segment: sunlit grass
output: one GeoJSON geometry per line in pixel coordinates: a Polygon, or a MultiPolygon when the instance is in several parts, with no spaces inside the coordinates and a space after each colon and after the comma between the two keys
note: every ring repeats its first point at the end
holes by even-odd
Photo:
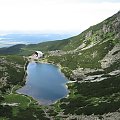
{"type": "Polygon", "coordinates": [[[4,103],[11,104],[17,103],[17,104],[19,107],[24,108],[28,107],[28,105],[30,101],[26,96],[17,94],[9,94],[11,95],[6,95],[5,98],[4,103]]]}

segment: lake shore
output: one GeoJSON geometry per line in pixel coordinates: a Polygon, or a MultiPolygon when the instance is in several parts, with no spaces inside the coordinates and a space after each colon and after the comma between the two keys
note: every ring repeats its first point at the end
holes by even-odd
{"type": "MultiPolygon", "coordinates": [[[[39,60],[34,60],[32,59],[31,61],[30,59],[27,59],[25,66],[24,65],[25,75],[23,79],[26,82],[27,79],[26,79],[26,76],[27,76],[27,66],[30,62],[38,62],[38,63],[43,63],[43,64],[50,64],[58,67],[58,70],[59,70],[60,74],[62,74],[67,79],[67,78],[64,73],[61,72],[61,66],[60,65],[56,65],[52,63],[50,63],[46,61],[41,61],[41,60],[39,61],[39,60]]],[[[42,102],[36,99],[36,98],[25,94],[25,95],[23,93],[17,92],[18,94],[21,94],[25,96],[31,97],[31,98],[36,101],[37,104],[39,104],[39,105],[44,105],[44,104],[42,104],[42,102]]],[[[70,93],[70,91],[68,91],[68,95],[66,95],[63,97],[59,99],[52,103],[52,102],[49,104],[48,105],[53,105],[56,104],[58,101],[60,101],[61,99],[69,97],[69,93],[70,93]]],[[[68,89],[68,87],[67,84],[72,83],[73,81],[67,81],[67,83],[63,85],[66,88],[68,89]]],[[[23,87],[22,85],[20,88],[23,87]]],[[[74,81],[75,82],[75,81],[74,81]]]]}

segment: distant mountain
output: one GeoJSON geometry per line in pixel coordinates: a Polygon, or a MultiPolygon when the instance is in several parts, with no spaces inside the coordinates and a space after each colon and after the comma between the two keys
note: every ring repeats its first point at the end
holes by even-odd
{"type": "Polygon", "coordinates": [[[20,33],[16,33],[12,34],[0,35],[0,48],[5,47],[14,46],[12,45],[21,44],[35,44],[47,41],[54,40],[59,40],[70,37],[71,36],[73,35],[71,34],[39,34],[33,33],[35,34],[29,34],[31,33],[27,34],[23,33],[24,34],[20,33]]]}

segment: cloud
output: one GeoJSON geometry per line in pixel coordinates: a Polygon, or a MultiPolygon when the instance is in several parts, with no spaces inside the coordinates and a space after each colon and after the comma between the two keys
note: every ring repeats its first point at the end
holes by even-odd
{"type": "Polygon", "coordinates": [[[90,0],[40,0],[0,0],[0,17],[1,15],[0,22],[0,31],[31,31],[50,32],[67,32],[82,31],[89,27],[90,26],[102,21],[103,20],[119,11],[120,2],[117,1],[119,0],[115,0],[115,2],[112,1],[114,0],[106,0],[107,2],[102,1],[104,0],[91,0],[91,2],[89,2],[90,0]]]}

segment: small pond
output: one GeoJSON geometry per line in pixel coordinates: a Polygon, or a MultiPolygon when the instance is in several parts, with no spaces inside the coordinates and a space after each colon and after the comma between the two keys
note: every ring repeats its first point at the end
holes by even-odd
{"type": "Polygon", "coordinates": [[[60,71],[57,66],[50,64],[38,63],[34,62],[30,62],[27,67],[27,73],[26,82],[25,86],[24,86],[16,91],[19,93],[24,94],[32,97],[36,100],[41,104],[44,105],[48,105],[53,103],[60,99],[65,97],[67,96],[69,91],[68,90],[66,86],[66,84],[68,81],[66,77],[60,71]]]}

